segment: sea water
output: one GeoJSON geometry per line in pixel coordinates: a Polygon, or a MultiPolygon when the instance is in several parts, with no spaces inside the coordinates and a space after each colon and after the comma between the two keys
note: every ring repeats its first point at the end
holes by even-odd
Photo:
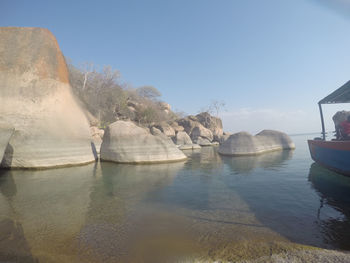
{"type": "Polygon", "coordinates": [[[104,162],[68,168],[41,170],[0,170],[0,261],[11,262],[162,262],[181,259],[222,260],[234,261],[242,259],[251,259],[289,249],[305,246],[346,250],[350,250],[350,178],[329,171],[314,163],[310,157],[306,140],[314,135],[292,136],[296,146],[295,151],[281,151],[247,157],[230,157],[218,155],[216,147],[204,147],[200,150],[186,152],[188,160],[184,162],[146,165],[132,165],[104,162]]]}

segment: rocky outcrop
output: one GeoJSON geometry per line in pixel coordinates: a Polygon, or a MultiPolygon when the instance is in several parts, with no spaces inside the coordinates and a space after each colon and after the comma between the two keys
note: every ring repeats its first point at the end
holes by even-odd
{"type": "Polygon", "coordinates": [[[206,128],[210,130],[215,138],[218,140],[219,137],[223,135],[223,127],[221,119],[217,117],[212,116],[208,113],[207,112],[203,112],[197,115],[196,116],[196,117],[199,123],[200,123],[206,128]]]}
{"type": "Polygon", "coordinates": [[[169,140],[164,139],[160,136],[155,136],[151,134],[143,128],[136,126],[133,122],[117,121],[110,125],[105,131],[101,148],[101,160],[112,161],[122,163],[146,163],[161,162],[178,161],[186,159],[186,156],[169,140]]]}
{"type": "Polygon", "coordinates": [[[178,132],[175,137],[175,143],[178,145],[191,145],[193,144],[191,139],[187,133],[183,131],[182,132],[178,132]]]}
{"type": "Polygon", "coordinates": [[[292,149],[296,148],[294,144],[288,135],[282,132],[270,130],[263,130],[263,131],[254,136],[246,132],[242,132],[238,133],[232,135],[220,145],[218,152],[223,155],[230,155],[234,156],[247,155],[254,155],[277,150],[292,149]]]}
{"type": "Polygon", "coordinates": [[[14,128],[8,125],[0,123],[0,164],[1,164],[5,151],[8,146],[8,144],[12,135],[14,131],[14,128]]]}
{"type": "Polygon", "coordinates": [[[222,141],[223,132],[222,123],[221,119],[216,117],[211,116],[208,112],[204,112],[195,116],[191,115],[181,119],[177,120],[176,125],[182,127],[186,133],[190,136],[193,142],[205,146],[212,145],[212,141],[218,142],[222,141]]]}
{"type": "Polygon", "coordinates": [[[184,118],[180,119],[177,121],[178,125],[182,126],[184,129],[186,133],[190,135],[193,129],[199,125],[199,124],[195,116],[191,116],[191,115],[184,118]]]}
{"type": "Polygon", "coordinates": [[[174,122],[170,124],[173,129],[174,129],[175,133],[184,131],[184,127],[179,125],[177,122],[174,122]]]}
{"type": "Polygon", "coordinates": [[[350,117],[350,111],[338,111],[332,118],[336,127],[342,122],[348,119],[347,118],[349,115],[350,117]]]}
{"type": "Polygon", "coordinates": [[[176,136],[175,135],[175,131],[169,124],[165,122],[162,122],[158,124],[154,126],[154,127],[158,129],[167,136],[170,137],[176,136]]]}
{"type": "Polygon", "coordinates": [[[87,163],[95,160],[91,145],[91,138],[87,118],[73,96],[69,82],[66,63],[55,38],[48,30],[39,28],[26,28],[4,27],[0,29],[0,115],[3,121],[14,127],[16,131],[9,141],[11,149],[6,151],[2,163],[2,167],[20,167],[31,168],[60,166],[87,163]]]}
{"type": "Polygon", "coordinates": [[[191,138],[196,144],[198,140],[205,139],[209,141],[210,143],[213,139],[213,135],[211,131],[200,124],[198,124],[198,126],[193,129],[190,136],[191,136],[191,138]]]}

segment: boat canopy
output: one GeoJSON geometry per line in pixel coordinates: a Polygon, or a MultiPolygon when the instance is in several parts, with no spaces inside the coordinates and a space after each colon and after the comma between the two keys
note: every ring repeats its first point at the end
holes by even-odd
{"type": "Polygon", "coordinates": [[[319,104],[327,104],[346,103],[350,103],[350,81],[348,81],[348,82],[330,94],[320,101],[319,100],[319,104]]]}

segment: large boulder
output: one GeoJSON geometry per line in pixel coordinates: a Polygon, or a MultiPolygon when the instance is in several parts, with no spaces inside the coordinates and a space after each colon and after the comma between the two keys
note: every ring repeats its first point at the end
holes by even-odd
{"type": "Polygon", "coordinates": [[[2,27],[0,31],[0,114],[2,120],[15,128],[15,132],[9,141],[10,150],[6,151],[2,163],[2,167],[19,167],[32,168],[61,166],[87,163],[95,160],[96,156],[93,152],[91,145],[91,136],[89,130],[89,124],[85,115],[73,96],[69,82],[67,66],[56,40],[50,31],[40,28],[28,28],[2,27]]]}
{"type": "Polygon", "coordinates": [[[191,137],[193,141],[197,141],[199,137],[205,138],[206,139],[211,142],[213,139],[213,135],[211,131],[200,124],[198,126],[193,129],[191,133],[191,137]]]}
{"type": "Polygon", "coordinates": [[[160,136],[155,136],[151,134],[143,128],[136,126],[133,122],[118,121],[111,124],[105,131],[101,148],[101,160],[112,161],[122,163],[144,163],[161,162],[178,161],[186,159],[186,156],[169,140],[164,139],[160,136]]]}
{"type": "Polygon", "coordinates": [[[197,115],[196,116],[197,120],[206,128],[210,130],[215,138],[219,141],[219,137],[223,135],[223,127],[221,119],[217,117],[212,116],[208,113],[207,112],[203,112],[197,115]]]}
{"type": "Polygon", "coordinates": [[[240,132],[232,135],[221,144],[218,150],[219,153],[223,155],[230,155],[234,156],[247,155],[254,155],[277,150],[292,149],[296,148],[294,144],[288,135],[282,132],[270,130],[263,130],[263,131],[254,136],[246,132],[240,132]]]}
{"type": "Polygon", "coordinates": [[[191,145],[193,144],[191,139],[189,135],[185,132],[183,131],[179,132],[178,132],[175,137],[175,143],[178,145],[191,145]]]}
{"type": "Polygon", "coordinates": [[[14,128],[8,125],[0,123],[0,164],[1,164],[5,151],[7,148],[11,137],[14,131],[14,128]]]}
{"type": "Polygon", "coordinates": [[[202,137],[198,137],[193,141],[197,144],[201,146],[211,146],[213,145],[211,141],[206,138],[202,137]]]}
{"type": "Polygon", "coordinates": [[[187,133],[188,134],[190,135],[193,129],[199,125],[200,124],[197,120],[195,116],[191,116],[191,115],[184,118],[180,119],[177,121],[178,125],[182,126],[187,133]]]}

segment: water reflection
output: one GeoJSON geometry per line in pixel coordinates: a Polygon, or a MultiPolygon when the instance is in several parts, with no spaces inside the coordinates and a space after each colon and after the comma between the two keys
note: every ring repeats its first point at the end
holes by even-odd
{"type": "Polygon", "coordinates": [[[0,225],[0,232],[9,227],[12,233],[8,238],[16,237],[16,241],[11,245],[12,249],[6,250],[7,256],[12,257],[23,254],[23,250],[31,259],[31,254],[45,262],[52,260],[51,257],[58,261],[64,262],[68,262],[76,259],[76,251],[74,243],[75,236],[84,223],[84,216],[87,210],[89,202],[89,189],[94,177],[94,164],[83,166],[60,169],[38,170],[1,170],[0,183],[0,221],[4,223],[0,225]]]}
{"type": "Polygon", "coordinates": [[[69,168],[42,170],[1,170],[0,185],[0,261],[23,257],[21,262],[33,262],[38,258],[43,262],[114,262],[120,259],[120,254],[128,252],[122,247],[129,245],[127,239],[131,239],[135,231],[140,230],[141,226],[145,224],[145,218],[150,217],[151,210],[146,208],[142,200],[147,198],[147,194],[172,182],[178,171],[183,168],[184,163],[179,163],[148,165],[119,165],[112,163],[101,163],[69,168]]]}
{"type": "Polygon", "coordinates": [[[218,147],[201,147],[203,148],[197,150],[191,151],[187,151],[185,152],[189,158],[189,160],[186,164],[186,169],[191,170],[196,170],[209,175],[216,174],[220,173],[222,170],[222,161],[220,156],[217,152],[218,147]]]}
{"type": "MultiPolygon", "coordinates": [[[[105,162],[101,162],[97,175],[97,179],[92,186],[90,192],[90,201],[88,210],[86,214],[85,225],[80,231],[78,236],[81,261],[86,261],[92,258],[96,262],[125,262],[130,260],[130,254],[136,254],[131,252],[140,241],[142,235],[146,229],[151,227],[151,223],[148,219],[153,211],[143,202],[147,197],[148,193],[157,189],[161,189],[172,182],[178,171],[183,168],[184,162],[164,164],[138,165],[117,164],[105,162]]],[[[151,215],[155,219],[156,215],[151,215]]]]}
{"type": "Polygon", "coordinates": [[[342,249],[350,249],[350,245],[348,241],[350,234],[350,178],[328,170],[315,163],[310,166],[309,180],[312,184],[312,186],[317,192],[320,198],[320,204],[317,216],[319,225],[326,243],[330,243],[342,249]],[[329,211],[328,206],[332,207],[336,212],[329,211]]]}
{"type": "Polygon", "coordinates": [[[23,256],[21,262],[95,262],[148,262],[165,262],[156,256],[166,254],[168,259],[174,255],[184,255],[194,251],[207,259],[220,259],[234,262],[247,257],[268,255],[276,247],[274,242],[285,242],[290,241],[323,247],[332,247],[349,249],[350,179],[335,174],[315,165],[310,166],[310,161],[304,156],[305,148],[302,152],[282,151],[247,157],[222,157],[217,154],[215,147],[204,147],[199,151],[193,151],[186,162],[150,165],[130,165],[105,162],[76,167],[38,171],[18,170],[0,170],[0,261],[11,261],[14,256],[23,256]]]}
{"type": "Polygon", "coordinates": [[[254,156],[234,156],[236,157],[223,156],[221,157],[225,164],[227,164],[233,172],[238,174],[241,173],[249,173],[258,168],[271,169],[280,168],[283,163],[288,160],[292,158],[294,151],[286,150],[284,151],[277,151],[263,154],[254,156]]]}

